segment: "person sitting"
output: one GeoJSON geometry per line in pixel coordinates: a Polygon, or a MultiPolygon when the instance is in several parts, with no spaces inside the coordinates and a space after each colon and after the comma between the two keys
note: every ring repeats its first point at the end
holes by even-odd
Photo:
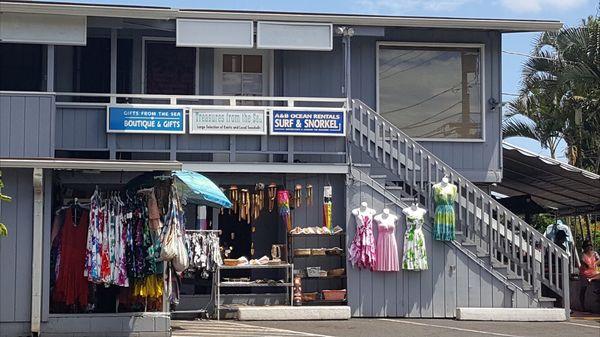
{"type": "Polygon", "coordinates": [[[590,281],[595,280],[600,280],[600,272],[596,269],[600,264],[600,259],[597,254],[594,250],[592,245],[590,241],[585,241],[583,244],[583,252],[581,260],[580,272],[580,276],[590,281]]]}

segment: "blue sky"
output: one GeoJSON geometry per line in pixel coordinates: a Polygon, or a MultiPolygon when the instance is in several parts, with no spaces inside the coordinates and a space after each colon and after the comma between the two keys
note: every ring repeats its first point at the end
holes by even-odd
{"type": "MultiPolygon", "coordinates": [[[[236,9],[282,11],[349,13],[399,15],[438,16],[537,19],[550,19],[559,20],[568,25],[576,25],[585,17],[596,14],[597,0],[429,0],[276,0],[206,0],[202,1],[186,0],[96,0],[92,1],[70,0],[74,2],[151,5],[179,8],[236,9]]],[[[525,57],[503,53],[503,93],[514,93],[518,91],[521,65],[525,57]]],[[[538,34],[520,33],[516,34],[505,34],[503,38],[503,51],[529,54],[533,40],[538,34]]],[[[509,141],[516,145],[525,147],[537,153],[545,153],[535,141],[514,138],[509,141]]],[[[512,96],[504,96],[503,101],[510,100],[512,96]]],[[[564,158],[561,150],[560,156],[564,158]]]]}

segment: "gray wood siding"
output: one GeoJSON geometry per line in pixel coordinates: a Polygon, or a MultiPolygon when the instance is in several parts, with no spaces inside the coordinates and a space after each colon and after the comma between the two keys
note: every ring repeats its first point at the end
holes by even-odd
{"type": "Polygon", "coordinates": [[[8,236],[0,238],[0,264],[2,272],[0,272],[0,288],[2,292],[0,299],[0,324],[14,322],[29,322],[31,307],[31,273],[33,229],[33,186],[31,169],[3,169],[2,173],[5,186],[3,193],[12,197],[14,201],[7,203],[3,201],[0,205],[0,218],[8,229],[8,236]]]}
{"type": "MultiPolygon", "coordinates": [[[[373,272],[369,270],[353,268],[347,261],[348,279],[348,297],[353,317],[411,317],[434,318],[455,317],[455,308],[460,307],[512,307],[513,290],[509,288],[503,279],[481,265],[474,259],[453,244],[432,240],[431,229],[428,225],[424,229],[429,268],[425,271],[373,272]]],[[[347,187],[347,245],[350,245],[355,234],[356,222],[350,211],[359,206],[362,201],[366,201],[370,206],[379,212],[387,206],[393,214],[399,215],[395,236],[398,244],[400,260],[402,255],[406,222],[400,207],[387,201],[379,191],[364,183],[356,180],[347,187]]],[[[537,303],[533,302],[525,293],[515,288],[516,307],[537,307],[537,303]]],[[[369,180],[368,176],[363,173],[359,179],[369,180]]],[[[374,226],[375,238],[379,234],[374,226]]]]}
{"type": "Polygon", "coordinates": [[[385,38],[378,38],[358,37],[352,40],[352,96],[361,100],[376,109],[376,41],[449,43],[480,43],[485,45],[484,63],[485,65],[484,84],[485,138],[485,142],[423,142],[421,143],[442,160],[456,169],[468,179],[475,182],[499,182],[501,177],[501,116],[499,107],[492,111],[487,101],[492,97],[501,102],[501,33],[493,31],[484,31],[476,32],[444,29],[432,30],[387,28],[385,38]]]}
{"type": "Polygon", "coordinates": [[[53,157],[54,136],[54,97],[50,95],[0,95],[0,157],[18,158],[53,157]]]}
{"type": "Polygon", "coordinates": [[[56,110],[56,149],[67,150],[106,150],[108,147],[107,143],[106,124],[106,108],[82,107],[58,107],[56,110]]]}
{"type": "MultiPolygon", "coordinates": [[[[485,67],[484,81],[485,85],[484,105],[485,115],[485,142],[422,142],[433,153],[474,182],[498,182],[501,177],[501,144],[500,135],[501,115],[497,107],[493,112],[487,103],[491,97],[501,102],[501,33],[493,31],[466,31],[447,29],[386,28],[384,37],[369,37],[359,36],[353,37],[351,44],[352,80],[352,97],[361,100],[376,109],[376,42],[381,41],[451,43],[480,43],[485,45],[485,53],[484,57],[485,67]]],[[[275,76],[276,92],[286,96],[318,96],[343,97],[344,69],[343,47],[339,38],[335,38],[333,52],[287,51],[281,52],[280,57],[275,59],[275,76]]]]}

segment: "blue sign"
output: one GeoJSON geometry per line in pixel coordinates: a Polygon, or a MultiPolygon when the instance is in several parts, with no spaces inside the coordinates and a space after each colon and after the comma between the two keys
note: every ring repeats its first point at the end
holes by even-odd
{"type": "Polygon", "coordinates": [[[270,134],[275,135],[310,136],[345,136],[345,113],[344,109],[316,110],[296,108],[294,109],[282,109],[272,110],[270,121],[270,134]]]}
{"type": "Polygon", "coordinates": [[[110,106],[107,111],[107,132],[120,133],[161,133],[172,134],[185,133],[185,111],[181,108],[169,108],[125,106],[110,106]]]}

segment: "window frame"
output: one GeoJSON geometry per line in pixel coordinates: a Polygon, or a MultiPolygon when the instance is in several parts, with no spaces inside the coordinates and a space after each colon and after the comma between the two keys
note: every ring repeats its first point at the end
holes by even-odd
{"type": "Polygon", "coordinates": [[[214,48],[213,85],[213,95],[222,96],[222,77],[223,55],[228,54],[253,55],[261,55],[263,58],[263,85],[267,85],[263,89],[262,96],[273,96],[274,92],[274,54],[273,50],[261,49],[250,49],[214,48]]]}
{"type": "MultiPolygon", "coordinates": [[[[146,50],[146,46],[147,42],[173,42],[177,48],[175,37],[164,37],[146,36],[142,36],[142,48],[141,52],[142,56],[141,65],[141,90],[140,90],[142,94],[147,94],[146,89],[146,50]]],[[[199,86],[199,53],[198,48],[194,47],[177,47],[180,48],[193,48],[195,56],[194,60],[194,93],[191,95],[197,95],[199,86]]],[[[176,94],[172,95],[168,94],[171,96],[187,96],[184,94],[176,94]]]]}
{"type": "Polygon", "coordinates": [[[375,75],[376,99],[376,110],[379,114],[380,102],[380,90],[379,67],[380,51],[382,46],[410,47],[419,48],[423,47],[432,48],[467,48],[478,49],[480,54],[480,74],[481,90],[480,94],[481,102],[481,138],[412,138],[417,141],[428,142],[457,142],[482,143],[486,141],[486,100],[486,78],[485,74],[486,70],[485,63],[485,43],[454,43],[420,42],[376,41],[376,51],[375,55],[376,61],[375,75]]]}

